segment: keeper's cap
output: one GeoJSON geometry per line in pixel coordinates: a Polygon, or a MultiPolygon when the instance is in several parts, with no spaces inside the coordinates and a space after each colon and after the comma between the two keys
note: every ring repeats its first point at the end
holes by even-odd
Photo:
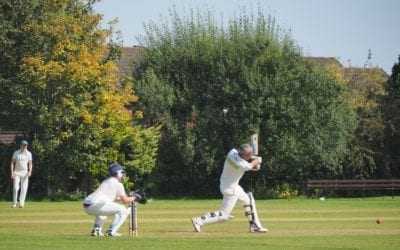
{"type": "Polygon", "coordinates": [[[28,145],[28,142],[26,140],[22,140],[20,144],[23,145],[28,145]]]}
{"type": "Polygon", "coordinates": [[[109,175],[112,176],[116,176],[120,170],[123,174],[124,172],[123,168],[120,164],[116,163],[112,163],[109,167],[109,175]]]}

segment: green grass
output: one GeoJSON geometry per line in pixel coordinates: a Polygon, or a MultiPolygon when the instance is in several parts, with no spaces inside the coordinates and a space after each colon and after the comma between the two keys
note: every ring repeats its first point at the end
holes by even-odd
{"type": "MultiPolygon", "coordinates": [[[[266,226],[270,229],[270,233],[254,235],[247,232],[248,226],[241,207],[237,205],[234,214],[235,218],[228,222],[206,226],[203,233],[193,233],[189,218],[218,208],[220,200],[157,200],[139,208],[139,237],[135,238],[124,237],[120,238],[95,238],[88,236],[92,223],[92,217],[85,214],[81,208],[80,202],[27,202],[25,209],[12,209],[8,202],[0,202],[0,249],[97,249],[203,249],[207,250],[218,249],[289,249],[387,249],[400,249],[400,198],[379,197],[381,198],[351,199],[328,199],[324,201],[303,199],[285,200],[270,200],[258,201],[259,214],[266,226]],[[384,219],[382,224],[376,224],[376,218],[384,219]]],[[[121,233],[127,236],[127,224],[121,228],[121,233]]]]}

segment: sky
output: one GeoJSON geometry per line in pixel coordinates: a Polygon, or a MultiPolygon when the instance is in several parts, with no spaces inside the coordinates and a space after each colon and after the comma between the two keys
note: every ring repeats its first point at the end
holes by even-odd
{"type": "Polygon", "coordinates": [[[328,57],[335,57],[345,66],[361,67],[366,63],[368,56],[368,50],[371,49],[372,55],[371,64],[382,68],[390,74],[393,64],[397,61],[400,54],[400,0],[110,0],[109,0],[103,0],[95,5],[95,11],[103,15],[103,24],[105,28],[108,22],[116,18],[119,20],[115,28],[121,32],[124,47],[138,44],[137,37],[144,35],[143,24],[152,20],[160,23],[160,16],[167,17],[170,9],[174,6],[179,13],[183,15],[191,8],[211,9],[218,19],[222,17],[226,19],[240,12],[243,7],[256,10],[259,5],[266,15],[270,14],[277,19],[277,23],[284,29],[291,32],[293,38],[302,49],[305,56],[328,57]]]}

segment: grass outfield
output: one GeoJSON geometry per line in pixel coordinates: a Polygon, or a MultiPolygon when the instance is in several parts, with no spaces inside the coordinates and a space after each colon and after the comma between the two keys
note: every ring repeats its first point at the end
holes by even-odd
{"type": "MultiPolygon", "coordinates": [[[[193,233],[190,221],[190,217],[218,208],[220,200],[156,200],[144,206],[139,206],[139,237],[135,238],[124,237],[118,238],[95,238],[88,236],[92,223],[92,218],[84,213],[79,202],[27,202],[25,209],[12,209],[9,202],[0,202],[0,249],[97,249],[204,249],[208,250],[217,249],[289,249],[325,249],[400,249],[400,198],[381,197],[362,199],[328,199],[324,201],[303,199],[287,200],[264,200],[257,203],[260,216],[270,232],[266,234],[249,234],[247,221],[238,205],[234,212],[235,218],[228,222],[206,226],[203,233],[193,233]],[[376,218],[381,218],[384,222],[377,225],[376,218]]],[[[127,223],[125,223],[120,232],[127,236],[127,223]]]]}

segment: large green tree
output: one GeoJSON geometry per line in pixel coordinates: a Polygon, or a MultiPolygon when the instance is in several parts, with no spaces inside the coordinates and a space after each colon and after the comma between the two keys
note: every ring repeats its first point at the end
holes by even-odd
{"type": "Polygon", "coordinates": [[[399,55],[398,62],[394,64],[391,75],[387,83],[387,91],[388,95],[384,101],[384,106],[385,134],[385,166],[381,169],[380,173],[381,177],[390,178],[400,178],[400,170],[399,166],[400,162],[400,57],[399,55]]]}
{"type": "Polygon", "coordinates": [[[289,183],[299,187],[306,178],[333,176],[340,172],[341,162],[347,153],[347,144],[355,125],[354,114],[344,98],[345,87],[329,74],[312,66],[303,60],[300,51],[291,38],[279,29],[272,17],[266,17],[260,12],[255,16],[241,15],[230,20],[227,25],[218,25],[211,13],[193,13],[187,17],[182,17],[172,11],[171,20],[163,20],[162,24],[148,23],[142,45],[147,47],[144,60],[136,67],[134,77],[138,80],[134,88],[143,95],[138,103],[147,104],[143,118],[148,121],[163,121],[165,125],[160,146],[156,179],[162,192],[203,195],[217,192],[219,176],[225,155],[229,149],[247,141],[251,132],[260,132],[261,154],[265,160],[262,173],[258,175],[258,184],[276,184],[289,183]],[[166,84],[157,92],[149,90],[166,84]]]}
{"type": "Polygon", "coordinates": [[[1,23],[7,30],[1,34],[2,44],[7,48],[2,51],[2,61],[8,67],[2,67],[0,76],[2,84],[1,98],[4,103],[1,107],[2,128],[25,131],[31,137],[36,169],[32,183],[35,190],[42,193],[46,191],[67,192],[77,190],[90,191],[97,182],[107,174],[107,165],[113,161],[117,161],[125,165],[130,175],[142,175],[150,172],[154,166],[159,133],[156,127],[133,126],[135,121],[141,118],[141,111],[133,111],[127,108],[137,101],[129,82],[120,78],[114,55],[115,49],[106,41],[112,34],[107,30],[100,28],[101,16],[94,13],[92,9],[92,1],[70,0],[43,0],[35,1],[1,1],[1,23]]]}
{"type": "Polygon", "coordinates": [[[16,73],[18,72],[21,59],[30,49],[26,45],[25,40],[26,36],[22,29],[25,24],[31,19],[34,14],[34,1],[1,1],[0,4],[0,61],[0,118],[1,128],[6,129],[11,129],[18,125],[17,118],[16,119],[17,113],[22,113],[24,110],[15,110],[13,96],[11,95],[13,88],[17,81],[16,73]]]}

